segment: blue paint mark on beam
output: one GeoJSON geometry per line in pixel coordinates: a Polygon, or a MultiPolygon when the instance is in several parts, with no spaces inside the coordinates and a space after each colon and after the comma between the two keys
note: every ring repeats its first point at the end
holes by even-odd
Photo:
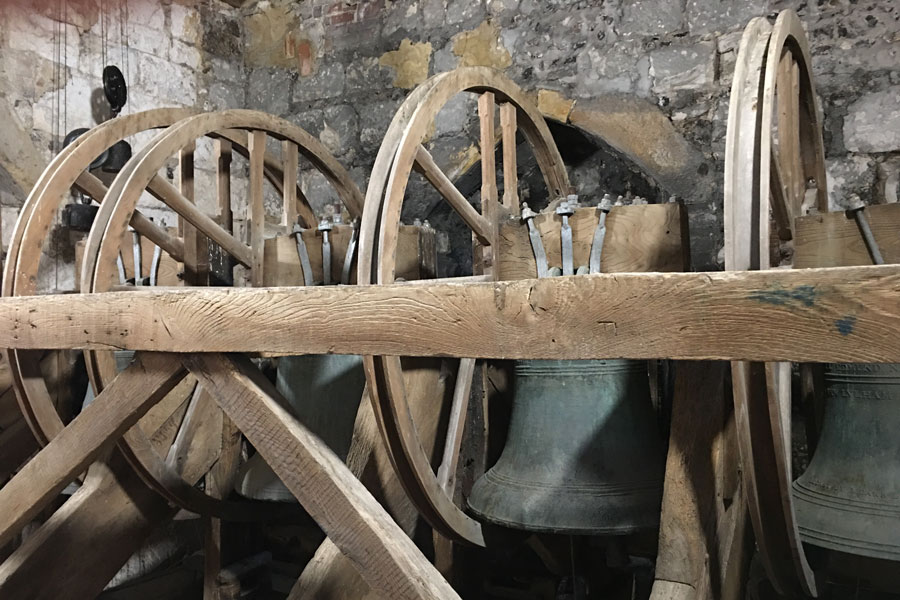
{"type": "Polygon", "coordinates": [[[843,318],[835,320],[835,325],[837,329],[842,336],[846,336],[852,333],[854,329],[857,318],[851,315],[849,315],[843,318]]]}
{"type": "Polygon", "coordinates": [[[802,285],[792,289],[773,289],[759,290],[752,292],[748,295],[748,299],[755,300],[768,304],[780,306],[802,305],[808,307],[814,306],[817,299],[821,293],[812,285],[802,285]]]}

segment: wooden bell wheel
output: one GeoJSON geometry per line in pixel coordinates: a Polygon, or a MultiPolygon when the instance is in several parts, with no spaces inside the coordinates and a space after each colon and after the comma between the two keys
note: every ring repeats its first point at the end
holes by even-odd
{"type": "MultiPolygon", "coordinates": [[[[725,177],[725,261],[727,270],[769,269],[780,266],[781,256],[773,258],[770,222],[775,222],[778,240],[791,241],[794,220],[810,206],[827,212],[827,196],[821,126],[811,70],[808,46],[799,19],[793,11],[786,10],[780,13],[773,27],[764,17],[752,20],[744,31],[732,85],[727,135],[725,177]]],[[[815,580],[804,553],[794,513],[791,488],[791,363],[761,363],[733,362],[732,367],[735,410],[745,489],[761,559],[775,588],[782,594],[801,593],[816,596],[815,580]]]]}
{"type": "MultiPolygon", "coordinates": [[[[130,225],[155,243],[166,258],[185,263],[185,284],[202,285],[208,283],[208,237],[248,270],[251,283],[258,285],[262,280],[265,209],[263,205],[264,178],[283,199],[283,226],[298,221],[306,227],[316,226],[317,218],[297,185],[298,155],[303,155],[331,181],[352,215],[358,215],[363,197],[346,172],[313,137],[288,123],[254,111],[229,111],[186,118],[190,113],[149,112],[122,118],[117,130],[103,137],[90,131],[78,156],[88,162],[73,163],[53,181],[56,202],[46,193],[40,195],[42,212],[48,224],[52,219],[50,214],[75,178],[90,178],[81,172],[101,145],[146,129],[169,126],[130,160],[109,187],[95,185],[87,191],[102,202],[85,247],[81,275],[82,291],[103,292],[120,285],[120,249],[131,246],[130,225]],[[196,139],[209,135],[215,136],[218,222],[193,204],[193,150],[196,139]],[[250,246],[231,233],[230,159],[232,148],[250,160],[250,246]],[[183,221],[183,235],[174,235],[143,218],[136,209],[137,201],[146,190],[170,206],[183,221]],[[175,187],[157,174],[173,154],[182,160],[180,189],[175,187]],[[282,142],[281,160],[265,153],[269,134],[282,142]]],[[[246,508],[247,504],[220,500],[195,487],[196,463],[208,465],[198,471],[203,472],[218,462],[236,468],[240,450],[239,433],[223,416],[213,400],[189,377],[182,373],[172,392],[144,418],[154,425],[145,429],[138,425],[127,432],[119,446],[146,483],[173,503],[193,511],[229,519],[258,518],[261,512],[246,508]],[[163,446],[149,435],[160,424],[175,419],[177,433],[163,446]],[[189,452],[192,456],[192,476],[181,478],[189,452]]],[[[42,418],[35,420],[48,440],[65,426],[46,395],[24,395],[28,409],[42,418]]],[[[97,395],[117,376],[112,352],[86,353],[89,373],[97,395]]],[[[41,239],[37,226],[25,226],[22,238],[35,238],[39,255],[41,239]]]]}
{"type": "MultiPolygon", "coordinates": [[[[490,68],[472,67],[434,76],[413,91],[395,115],[376,158],[366,196],[361,228],[358,281],[383,284],[395,281],[397,241],[402,204],[412,170],[417,169],[473,231],[473,276],[465,279],[492,280],[497,278],[495,249],[500,221],[518,214],[515,136],[519,129],[532,147],[551,199],[565,196],[570,191],[565,167],[541,114],[514,83],[490,68]],[[424,144],[427,132],[441,108],[459,93],[477,93],[482,159],[481,213],[474,208],[435,162],[424,144]],[[495,115],[498,105],[502,132],[504,186],[503,205],[498,199],[494,154],[495,142],[495,115]]],[[[454,503],[454,482],[475,363],[474,359],[460,359],[452,394],[442,394],[440,361],[429,363],[385,356],[364,356],[364,365],[376,416],[400,481],[419,511],[439,533],[451,539],[484,546],[481,525],[454,503]],[[446,395],[452,403],[442,456],[435,470],[420,440],[420,430],[433,424],[416,422],[411,407],[443,401],[446,395]]]]}

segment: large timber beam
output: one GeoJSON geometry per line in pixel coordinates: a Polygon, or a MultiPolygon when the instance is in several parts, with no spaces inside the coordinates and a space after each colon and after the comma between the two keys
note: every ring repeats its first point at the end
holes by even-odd
{"type": "Polygon", "coordinates": [[[372,286],[166,290],[0,299],[0,347],[31,348],[129,349],[180,352],[265,352],[289,354],[322,354],[432,355],[512,359],[665,358],[689,360],[727,360],[829,362],[900,362],[900,265],[751,272],[605,274],[507,282],[372,286]]]}

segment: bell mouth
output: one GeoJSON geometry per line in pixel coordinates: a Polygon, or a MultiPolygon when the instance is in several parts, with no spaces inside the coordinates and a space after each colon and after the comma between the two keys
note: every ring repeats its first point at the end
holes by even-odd
{"type": "Polygon", "coordinates": [[[469,510],[480,520],[496,525],[539,533],[578,535],[626,535],[658,527],[662,490],[661,481],[657,478],[618,484],[564,484],[544,485],[534,482],[526,482],[489,471],[475,483],[467,503],[469,510]]]}

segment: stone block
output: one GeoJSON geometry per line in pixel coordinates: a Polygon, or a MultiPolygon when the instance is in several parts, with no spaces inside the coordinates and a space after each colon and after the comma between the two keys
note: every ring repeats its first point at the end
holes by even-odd
{"type": "Polygon", "coordinates": [[[275,68],[254,68],[249,72],[247,94],[247,104],[249,108],[263,111],[278,115],[283,115],[288,113],[291,95],[291,88],[294,82],[293,74],[289,71],[275,68]]]}
{"type": "Polygon", "coordinates": [[[319,134],[319,139],[331,153],[338,157],[348,154],[357,147],[359,138],[359,115],[353,106],[345,104],[324,109],[324,125],[319,134]]]}
{"type": "Polygon", "coordinates": [[[622,7],[622,17],[618,28],[620,33],[625,37],[632,36],[661,36],[682,31],[684,27],[684,13],[681,2],[675,2],[671,0],[635,0],[623,2],[622,7]]]}
{"type": "Polygon", "coordinates": [[[886,90],[866,94],[848,107],[848,112],[844,120],[843,130],[844,142],[847,149],[853,152],[890,152],[900,150],[900,85],[896,85],[886,90]]]}
{"type": "Polygon", "coordinates": [[[828,185],[830,210],[845,210],[848,206],[849,197],[853,194],[857,194],[867,203],[872,203],[877,171],[875,161],[868,157],[849,155],[826,160],[826,174],[828,185]]]}
{"type": "Polygon", "coordinates": [[[345,72],[344,65],[338,62],[321,64],[316,72],[307,77],[301,76],[296,81],[293,92],[293,102],[312,102],[316,100],[334,98],[343,94],[345,85],[345,72]]]}
{"type": "Polygon", "coordinates": [[[736,29],[742,29],[751,18],[768,14],[767,0],[688,0],[686,6],[686,22],[691,34],[701,34],[715,32],[724,32],[736,29]]]}
{"type": "Polygon", "coordinates": [[[649,62],[640,55],[639,47],[636,43],[620,42],[610,46],[588,45],[579,52],[576,59],[577,78],[575,84],[576,93],[580,98],[611,93],[640,93],[646,96],[649,79],[649,62]]]}
{"type": "Polygon", "coordinates": [[[654,93],[663,94],[677,90],[694,90],[708,88],[714,84],[715,76],[716,45],[713,41],[701,42],[690,45],[674,45],[666,46],[654,51],[650,55],[650,69],[649,74],[652,81],[652,89],[654,93]]]}

